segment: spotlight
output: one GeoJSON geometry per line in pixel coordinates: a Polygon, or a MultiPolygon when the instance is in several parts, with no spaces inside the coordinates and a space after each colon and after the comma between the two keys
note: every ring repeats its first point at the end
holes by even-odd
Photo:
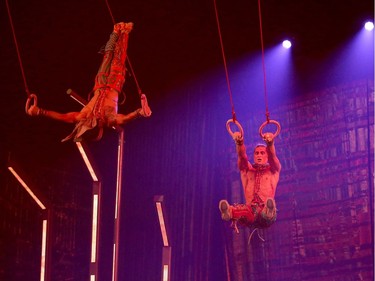
{"type": "Polygon", "coordinates": [[[369,21],[365,23],[365,29],[369,31],[373,30],[374,26],[374,23],[369,21]]]}
{"type": "Polygon", "coordinates": [[[291,48],[292,44],[291,45],[291,41],[287,40],[284,40],[282,44],[283,47],[287,49],[291,48]]]}

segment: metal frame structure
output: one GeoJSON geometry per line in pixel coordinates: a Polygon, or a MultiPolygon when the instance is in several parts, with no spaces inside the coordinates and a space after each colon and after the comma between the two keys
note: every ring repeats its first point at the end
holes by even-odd
{"type": "Polygon", "coordinates": [[[26,182],[25,175],[19,167],[13,162],[9,160],[7,167],[8,169],[39,207],[42,213],[42,231],[41,250],[40,273],[40,281],[51,281],[50,276],[51,254],[50,250],[51,248],[50,241],[51,229],[50,225],[51,217],[51,212],[47,205],[46,200],[38,193],[36,189],[29,186],[26,182]]]}
{"type": "MultiPolygon", "coordinates": [[[[90,269],[90,281],[99,281],[99,253],[100,231],[100,220],[101,200],[101,196],[102,178],[90,152],[87,146],[84,142],[75,142],[77,148],[84,162],[91,177],[93,182],[92,195],[92,216],[91,239],[90,269]]],[[[79,103],[83,106],[87,104],[87,101],[80,96],[71,89],[68,89],[66,93],[73,99],[79,103]]]]}
{"type": "MultiPolygon", "coordinates": [[[[92,228],[91,260],[90,269],[90,281],[98,281],[98,261],[99,257],[98,252],[99,242],[100,220],[101,178],[98,173],[98,169],[94,165],[88,149],[82,142],[76,142],[77,147],[93,180],[93,205],[92,228]]],[[[124,132],[122,127],[118,126],[113,128],[118,132],[117,174],[116,183],[116,192],[114,220],[113,256],[112,259],[112,281],[118,281],[118,276],[119,245],[120,243],[120,220],[121,200],[122,178],[122,164],[123,158],[124,132]]],[[[67,94],[83,106],[88,103],[71,89],[67,89],[67,94]]]]}

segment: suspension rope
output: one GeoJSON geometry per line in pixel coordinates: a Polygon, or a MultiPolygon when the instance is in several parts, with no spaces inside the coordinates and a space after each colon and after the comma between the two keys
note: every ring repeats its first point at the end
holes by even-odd
{"type": "Polygon", "coordinates": [[[259,17],[260,37],[262,54],[262,64],[263,76],[264,88],[264,92],[266,116],[266,117],[268,123],[270,119],[269,116],[268,104],[267,87],[266,79],[265,60],[265,56],[263,38],[263,31],[261,11],[261,3],[260,5],[261,0],[258,0],[258,11],[259,17]]]}
{"type": "MultiPolygon", "coordinates": [[[[140,87],[137,79],[133,68],[128,55],[127,56],[127,60],[131,74],[133,77],[139,96],[141,97],[143,93],[140,87]]],[[[113,25],[115,25],[116,24],[115,19],[113,15],[112,10],[109,4],[108,0],[105,0],[107,8],[111,18],[113,25]]]]}
{"type": "Polygon", "coordinates": [[[113,25],[115,25],[116,22],[115,21],[111,8],[109,4],[108,0],[105,0],[107,7],[108,10],[111,18],[112,20],[113,25]]]}
{"type": "Polygon", "coordinates": [[[216,0],[214,0],[214,6],[215,10],[216,20],[218,31],[220,42],[221,49],[224,67],[225,71],[226,79],[231,106],[232,111],[232,115],[233,121],[236,121],[236,117],[235,112],[231,89],[227,66],[224,49],[222,37],[220,26],[219,18],[218,13],[216,2],[216,0]]]}
{"type": "Polygon", "coordinates": [[[22,62],[18,44],[16,36],[12,18],[9,7],[8,0],[6,0],[6,4],[7,10],[8,15],[12,31],[12,33],[15,45],[18,58],[19,64],[21,71],[22,76],[25,89],[27,95],[29,98],[31,94],[28,88],[28,87],[25,74],[24,69],[22,62]]]}

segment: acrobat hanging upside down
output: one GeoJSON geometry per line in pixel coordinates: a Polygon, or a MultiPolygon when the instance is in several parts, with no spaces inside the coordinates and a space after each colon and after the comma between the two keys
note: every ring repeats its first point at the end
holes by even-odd
{"type": "Polygon", "coordinates": [[[148,117],[152,114],[144,94],[141,95],[141,105],[142,107],[126,115],[118,113],[118,99],[125,81],[125,62],[127,55],[127,49],[129,34],[133,27],[133,23],[125,23],[121,22],[114,25],[113,31],[105,47],[103,60],[95,79],[95,85],[93,89],[94,95],[80,112],[75,112],[61,113],[43,109],[37,106],[36,97],[34,94],[30,96],[26,105],[26,113],[31,116],[41,116],[69,123],[75,123],[76,125],[72,133],[61,141],[65,141],[73,138],[74,141],[80,141],[83,139],[98,140],[102,137],[103,127],[112,127],[118,125],[122,125],[138,117],[148,117]],[[29,106],[30,101],[34,98],[34,104],[29,106]]]}
{"type": "Polygon", "coordinates": [[[274,143],[274,138],[280,133],[280,126],[277,122],[273,120],[263,123],[259,130],[261,136],[266,144],[260,144],[255,147],[253,154],[254,163],[252,164],[249,162],[244,143],[243,132],[242,128],[237,121],[228,120],[227,125],[228,130],[236,144],[236,149],[238,156],[238,167],[240,171],[241,178],[246,204],[237,204],[231,205],[225,200],[219,201],[219,207],[222,219],[226,221],[231,221],[237,233],[238,231],[237,223],[244,226],[264,228],[270,226],[276,219],[276,204],[274,199],[281,169],[281,165],[279,159],[277,158],[274,143]],[[262,133],[264,126],[270,122],[275,124],[278,128],[276,133],[262,133]],[[232,121],[240,128],[240,132],[236,132],[232,133],[229,126],[232,121]]]}

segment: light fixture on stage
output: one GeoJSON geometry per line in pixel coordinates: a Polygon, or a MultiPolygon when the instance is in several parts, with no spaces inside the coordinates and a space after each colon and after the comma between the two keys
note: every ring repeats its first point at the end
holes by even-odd
{"type": "Polygon", "coordinates": [[[48,220],[50,215],[49,211],[46,206],[33,190],[28,185],[23,179],[20,174],[20,171],[17,172],[18,168],[16,168],[14,164],[9,164],[8,169],[31,197],[36,203],[42,211],[43,218],[42,223],[42,233],[41,250],[40,273],[40,281],[49,281],[49,275],[47,271],[49,269],[49,263],[48,246],[49,248],[48,241],[48,235],[49,231],[48,224],[48,220]]]}
{"type": "Polygon", "coordinates": [[[282,46],[286,49],[287,49],[291,48],[292,44],[290,40],[285,40],[282,42],[282,46]]]}
{"type": "Polygon", "coordinates": [[[169,245],[165,214],[165,207],[163,206],[164,202],[164,196],[160,195],[154,197],[154,200],[156,207],[159,223],[163,242],[162,259],[162,281],[169,281],[170,279],[171,261],[171,248],[169,245]]]}
{"type": "Polygon", "coordinates": [[[366,30],[371,31],[374,29],[374,23],[370,21],[369,21],[367,22],[366,22],[364,27],[365,27],[366,30]]]}

